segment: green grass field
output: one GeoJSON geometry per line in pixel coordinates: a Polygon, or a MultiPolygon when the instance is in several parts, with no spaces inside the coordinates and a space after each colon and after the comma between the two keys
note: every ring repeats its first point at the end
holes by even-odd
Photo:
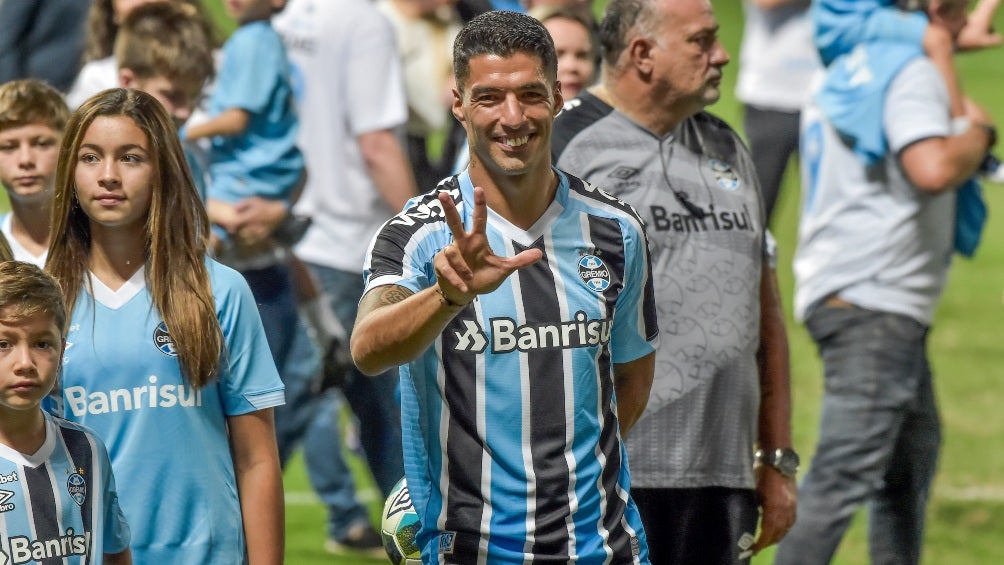
{"type": "MultiPolygon", "coordinates": [[[[957,260],[931,335],[930,346],[944,428],[944,446],[929,512],[924,557],[925,564],[998,564],[1004,557],[1004,390],[1004,350],[1000,342],[1004,329],[1004,230],[1004,186],[987,185],[986,190],[992,216],[982,247],[974,260],[957,260]]],[[[323,551],[325,511],[312,494],[299,458],[286,471],[287,562],[294,565],[366,564],[382,562],[363,558],[334,558],[323,551]]],[[[805,461],[809,461],[815,444],[822,373],[814,348],[803,327],[789,321],[789,338],[791,343],[795,442],[805,461]]],[[[998,50],[959,57],[965,90],[976,100],[986,106],[998,122],[1004,124],[1004,99],[999,95],[1004,82],[1004,51],[998,50]]],[[[740,0],[713,0],[724,42],[734,61],[726,70],[723,99],[710,110],[740,128],[740,110],[732,95],[742,20],[740,0]]],[[[792,290],[791,260],[797,223],[798,181],[791,169],[773,227],[781,245],[780,280],[789,316],[792,290]]],[[[859,515],[833,563],[840,565],[868,564],[864,517],[859,515]]],[[[375,517],[382,502],[357,458],[352,458],[363,497],[370,502],[375,517]]],[[[754,563],[770,563],[770,551],[754,559],[754,563]]],[[[219,0],[205,0],[214,13],[219,14],[219,0]]],[[[1004,29],[1004,17],[997,17],[997,29],[1004,29]]]]}

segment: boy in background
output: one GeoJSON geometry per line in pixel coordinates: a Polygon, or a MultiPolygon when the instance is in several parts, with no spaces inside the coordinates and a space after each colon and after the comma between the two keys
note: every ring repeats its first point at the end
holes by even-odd
{"type": "Polygon", "coordinates": [[[7,239],[15,259],[43,266],[47,256],[49,241],[50,212],[60,143],[69,112],[61,94],[45,83],[35,79],[11,81],[0,86],[0,182],[7,194],[12,210],[0,216],[0,233],[7,239]]]}
{"type": "MultiPolygon", "coordinates": [[[[278,255],[263,254],[250,264],[233,261],[231,256],[220,258],[243,273],[255,293],[277,368],[289,391],[304,391],[303,395],[287,395],[288,404],[276,409],[276,430],[282,464],[286,463],[305,431],[302,415],[312,400],[310,390],[316,381],[318,354],[304,326],[305,321],[324,349],[324,376],[336,380],[344,374],[347,352],[345,332],[327,308],[326,301],[316,298],[317,291],[307,271],[292,254],[283,252],[278,255]],[[297,307],[288,285],[292,282],[295,287],[295,299],[299,304],[301,319],[297,320],[297,307]]],[[[154,96],[165,108],[181,129],[186,124],[198,105],[204,88],[214,75],[213,41],[201,14],[190,5],[178,2],[154,2],[137,8],[122,22],[115,45],[120,87],[140,89],[154,96]]],[[[250,231],[258,241],[276,237],[276,233],[295,231],[295,218],[289,213],[276,213],[278,206],[264,206],[261,195],[243,197],[234,207],[237,213],[236,228],[243,242],[250,231]]],[[[318,478],[318,495],[327,500],[347,491],[354,502],[354,485],[341,483],[337,475],[346,469],[338,443],[331,443],[328,452],[314,453],[315,457],[327,462],[325,476],[318,478]]],[[[196,185],[205,198],[205,154],[195,142],[182,139],[196,185]]],[[[225,74],[218,83],[227,81],[225,74]]]]}
{"type": "Polygon", "coordinates": [[[218,80],[209,99],[209,119],[185,128],[182,138],[193,141],[210,136],[212,145],[209,165],[210,183],[206,205],[211,222],[227,232],[215,232],[221,239],[240,234],[237,203],[251,197],[282,201],[288,208],[296,198],[304,180],[304,157],[296,145],[298,121],[295,111],[289,64],[281,38],[270,25],[269,17],[285,8],[286,0],[232,0],[226,4],[228,14],[239,22],[240,26],[224,44],[218,80]]]}
{"type": "MultiPolygon", "coordinates": [[[[180,129],[190,118],[200,99],[204,88],[214,75],[213,40],[209,27],[201,13],[191,5],[183,2],[152,2],[132,10],[122,23],[115,42],[114,54],[118,68],[119,87],[141,90],[150,94],[161,103],[180,129]]],[[[192,143],[182,142],[197,188],[204,197],[206,192],[206,153],[192,143]]]]}
{"type": "Polygon", "coordinates": [[[66,318],[61,289],[56,281],[33,264],[16,261],[0,262],[0,477],[3,481],[1,511],[4,525],[0,533],[0,549],[16,563],[53,557],[69,565],[104,563],[116,565],[133,563],[129,547],[130,533],[119,505],[110,463],[105,446],[89,429],[42,412],[40,404],[53,388],[63,355],[66,318]]]}

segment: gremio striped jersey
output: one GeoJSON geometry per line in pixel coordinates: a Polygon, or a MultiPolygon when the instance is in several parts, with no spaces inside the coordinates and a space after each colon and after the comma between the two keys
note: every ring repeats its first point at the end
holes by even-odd
{"type": "MultiPolygon", "coordinates": [[[[425,353],[401,369],[401,392],[406,474],[411,497],[424,525],[419,535],[424,563],[648,563],[647,548],[639,516],[629,496],[630,476],[618,427],[612,364],[633,361],[654,351],[658,335],[645,232],[641,221],[632,208],[578,179],[557,171],[559,182],[553,203],[529,230],[519,229],[489,209],[486,235],[495,254],[510,256],[529,248],[542,249],[544,259],[511,275],[493,293],[482,295],[457,315],[425,353]]],[[[411,201],[405,211],[387,222],[372,242],[366,265],[367,290],[392,283],[417,292],[436,283],[432,258],[453,239],[436,193],[449,192],[468,230],[471,226],[473,188],[467,171],[442,181],[436,189],[411,201]]]]}
{"type": "Polygon", "coordinates": [[[103,444],[85,427],[45,414],[46,437],[42,446],[35,454],[26,455],[0,443],[0,564],[47,563],[66,565],[98,565],[103,563],[103,553],[120,553],[128,547],[130,534],[119,505],[108,455],[103,444]]]}

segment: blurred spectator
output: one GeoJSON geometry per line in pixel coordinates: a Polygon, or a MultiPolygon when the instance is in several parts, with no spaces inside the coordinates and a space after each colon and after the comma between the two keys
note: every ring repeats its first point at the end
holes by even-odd
{"type": "Polygon", "coordinates": [[[561,85],[562,94],[566,102],[577,96],[581,90],[594,84],[598,71],[598,61],[599,47],[596,35],[597,24],[591,11],[587,9],[549,4],[542,4],[526,12],[543,24],[553,39],[558,60],[558,79],[561,85]]]}
{"type": "Polygon", "coordinates": [[[76,78],[67,96],[67,103],[71,109],[75,109],[85,100],[100,91],[118,86],[118,70],[113,53],[115,41],[120,25],[129,14],[139,6],[154,1],[171,1],[188,3],[201,13],[206,26],[206,32],[213,36],[212,28],[199,0],[93,0],[88,18],[86,37],[86,49],[84,55],[84,64],[76,78]]]}
{"type": "Polygon", "coordinates": [[[556,6],[578,8],[583,8],[588,10],[592,9],[593,0],[522,0],[522,4],[527,13],[535,8],[542,6],[556,6]]]}
{"type": "MultiPolygon", "coordinates": [[[[114,58],[118,71],[118,86],[142,90],[154,96],[165,108],[177,127],[181,128],[189,119],[202,95],[203,90],[214,75],[213,38],[202,14],[192,5],[182,2],[150,2],[131,11],[128,17],[124,18],[115,42],[114,58]]],[[[207,151],[194,143],[183,141],[183,148],[197,188],[203,200],[206,192],[207,151]]]]}
{"type": "MultiPolygon", "coordinates": [[[[272,22],[284,39],[293,68],[294,90],[301,119],[299,141],[309,173],[302,197],[294,209],[309,214],[314,220],[296,251],[323,286],[324,295],[312,309],[318,313],[330,308],[342,326],[352,328],[363,287],[362,271],[366,244],[384,222],[402,207],[417,191],[400,137],[408,117],[401,68],[391,24],[368,0],[293,0],[272,22]]],[[[381,541],[369,519],[369,512],[356,498],[354,480],[332,438],[340,437],[338,415],[340,397],[334,389],[318,395],[309,381],[286,381],[288,405],[301,408],[278,413],[279,418],[290,418],[280,436],[281,457],[287,457],[295,440],[302,440],[309,479],[328,511],[326,549],[335,553],[361,551],[382,555],[381,541]]],[[[394,370],[370,379],[353,369],[343,376],[342,390],[359,421],[360,441],[377,484],[385,496],[403,474],[400,411],[396,400],[397,374],[394,370]]]]}
{"type": "Polygon", "coordinates": [[[809,10],[811,0],[744,0],[745,24],[740,52],[740,65],[735,96],[744,104],[744,127],[760,185],[766,219],[769,224],[789,160],[798,152],[800,110],[812,77],[822,67],[813,40],[813,28],[809,10]]]}
{"type": "MultiPolygon", "coordinates": [[[[825,78],[803,108],[802,206],[794,268],[796,279],[794,310],[817,345],[823,364],[824,390],[816,451],[800,489],[796,523],[775,554],[775,565],[819,565],[830,563],[858,507],[868,505],[868,551],[872,563],[916,565],[921,560],[926,507],[940,449],[941,428],[927,349],[929,329],[948,274],[953,246],[959,251],[958,214],[973,174],[997,135],[989,115],[972,101],[966,103],[964,120],[952,119],[950,86],[932,56],[922,52],[919,32],[913,42],[868,36],[872,28],[851,30],[859,41],[828,66],[825,78]]],[[[954,42],[966,25],[966,0],[898,1],[925,28],[941,28],[954,42]]]]}
{"type": "Polygon", "coordinates": [[[272,255],[272,245],[260,246],[262,241],[241,230],[237,204],[246,198],[257,197],[281,202],[289,209],[302,189],[305,172],[304,158],[296,143],[299,121],[295,110],[289,61],[281,38],[271,25],[270,18],[283,9],[284,1],[268,0],[245,0],[227,3],[227,13],[240,24],[224,44],[218,80],[209,98],[207,119],[186,126],[182,137],[190,142],[209,137],[211,144],[209,169],[210,183],[207,191],[206,208],[216,236],[225,244],[224,248],[239,253],[239,263],[247,264],[251,256],[272,255]]]}
{"type": "Polygon", "coordinates": [[[61,94],[52,87],[36,79],[23,79],[0,84],[0,184],[6,193],[11,211],[0,215],[0,232],[8,241],[15,259],[43,266],[47,258],[50,235],[50,221],[59,149],[63,131],[70,114],[61,94]]]}
{"type": "Polygon", "coordinates": [[[85,38],[84,16],[88,9],[90,0],[0,0],[0,21],[3,25],[3,32],[0,36],[0,83],[21,78],[40,78],[64,93],[69,89],[79,69],[85,38]]]}
{"type": "Polygon", "coordinates": [[[446,175],[448,165],[453,163],[455,156],[450,144],[446,144],[440,158],[435,160],[430,157],[427,144],[431,134],[452,128],[450,109],[452,102],[452,43],[462,24],[455,0],[378,0],[376,6],[393,24],[404,74],[405,89],[409,113],[407,125],[408,154],[418,187],[432,186],[446,175]]]}

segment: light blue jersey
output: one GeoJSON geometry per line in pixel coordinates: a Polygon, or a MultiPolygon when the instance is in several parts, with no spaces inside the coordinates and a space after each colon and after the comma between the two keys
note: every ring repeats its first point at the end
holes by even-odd
{"type": "Polygon", "coordinates": [[[849,54],[860,44],[877,41],[903,42],[920,47],[928,24],[926,15],[918,11],[904,11],[896,7],[894,0],[821,0],[812,3],[811,12],[816,29],[815,36],[816,44],[824,65],[828,66],[841,56],[849,54]]]}
{"type": "MultiPolygon", "coordinates": [[[[511,275],[493,293],[482,295],[452,320],[432,347],[402,370],[401,387],[406,476],[413,503],[424,524],[419,536],[424,563],[491,563],[520,564],[536,562],[649,563],[641,522],[628,493],[630,480],[618,426],[612,364],[632,361],[654,352],[657,330],[645,234],[640,219],[630,207],[578,179],[560,173],[555,200],[533,227],[523,231],[488,209],[487,236],[494,252],[508,257],[530,247],[543,250],[544,259],[511,275]]],[[[412,200],[404,212],[387,222],[372,244],[367,264],[367,290],[385,284],[401,285],[417,292],[436,283],[432,258],[453,239],[436,196],[439,191],[449,192],[469,230],[474,192],[467,172],[442,182],[438,189],[412,200]]]]}
{"type": "Polygon", "coordinates": [[[104,553],[120,553],[129,546],[129,529],[120,509],[108,454],[102,443],[88,428],[45,414],[46,437],[42,446],[35,454],[25,455],[5,445],[0,445],[0,564],[57,563],[63,565],[101,565],[104,553]]]}
{"type": "Polygon", "coordinates": [[[288,200],[303,172],[304,157],[296,145],[298,125],[290,79],[290,68],[281,38],[266,20],[244,25],[235,30],[223,47],[223,58],[208,106],[210,116],[215,117],[225,110],[237,108],[247,111],[250,117],[246,130],[240,135],[213,137],[210,157],[208,197],[232,203],[251,196],[288,200]]]}
{"type": "Polygon", "coordinates": [[[220,377],[198,391],[183,379],[171,335],[153,306],[142,269],[117,291],[112,291],[91,276],[94,297],[84,289],[77,300],[68,331],[62,378],[62,410],[67,418],[92,427],[107,444],[120,489],[122,506],[133,532],[132,547],[135,563],[233,564],[243,562],[245,550],[241,513],[226,426],[227,418],[283,404],[283,386],[277,374],[251,292],[237,271],[207,260],[217,313],[225,339],[224,368],[220,377]]]}

